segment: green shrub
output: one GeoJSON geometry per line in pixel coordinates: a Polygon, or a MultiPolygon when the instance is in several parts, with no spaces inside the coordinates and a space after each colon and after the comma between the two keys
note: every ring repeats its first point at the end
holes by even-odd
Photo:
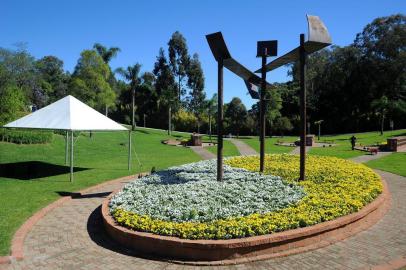
{"type": "Polygon", "coordinates": [[[51,131],[38,131],[20,130],[16,130],[0,129],[0,141],[23,144],[35,144],[48,143],[52,141],[53,136],[53,132],[51,131]]]}

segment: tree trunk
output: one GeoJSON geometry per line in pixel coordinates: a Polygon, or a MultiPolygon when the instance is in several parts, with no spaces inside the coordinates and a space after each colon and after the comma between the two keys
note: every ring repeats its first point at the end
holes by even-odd
{"type": "Polygon", "coordinates": [[[134,132],[135,128],[135,89],[133,89],[132,92],[132,129],[134,132]]]}
{"type": "Polygon", "coordinates": [[[382,112],[381,121],[381,133],[380,131],[381,135],[383,135],[384,127],[384,115],[382,112]]]}
{"type": "Polygon", "coordinates": [[[212,136],[211,138],[212,133],[211,126],[211,116],[209,113],[209,136],[211,142],[212,140],[212,136]]]}
{"type": "Polygon", "coordinates": [[[169,107],[168,112],[168,135],[171,135],[171,107],[169,107]]]}
{"type": "Polygon", "coordinates": [[[107,118],[108,114],[108,107],[109,106],[105,105],[105,115],[107,118]]]}
{"type": "Polygon", "coordinates": [[[179,98],[179,103],[181,100],[181,77],[179,74],[178,79],[178,86],[179,88],[178,90],[179,94],[178,92],[179,98]]]}

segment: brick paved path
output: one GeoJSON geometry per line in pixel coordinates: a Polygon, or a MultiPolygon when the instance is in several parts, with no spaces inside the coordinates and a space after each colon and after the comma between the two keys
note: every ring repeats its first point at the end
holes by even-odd
{"type": "Polygon", "coordinates": [[[392,152],[379,152],[376,154],[367,154],[360,156],[349,159],[351,160],[358,163],[363,163],[386,156],[392,154],[392,152]]]}
{"type": "Polygon", "coordinates": [[[203,159],[206,160],[216,158],[216,155],[204,148],[200,146],[190,146],[191,149],[203,159]]]}
{"type": "MultiPolygon", "coordinates": [[[[292,154],[299,155],[300,153],[300,147],[296,147],[289,153],[292,154]]],[[[311,149],[311,146],[307,146],[305,147],[306,153],[311,149]]]]}
{"type": "Polygon", "coordinates": [[[229,139],[237,148],[240,153],[240,155],[258,155],[258,154],[252,147],[248,145],[244,142],[240,140],[234,139],[229,139]]]}
{"type": "Polygon", "coordinates": [[[234,266],[212,267],[197,267],[178,265],[156,260],[127,255],[127,251],[114,244],[103,231],[100,214],[100,204],[110,192],[121,187],[126,182],[116,183],[97,188],[77,198],[68,201],[50,212],[36,224],[26,237],[24,244],[24,261],[14,261],[9,265],[0,265],[0,269],[12,270],[23,269],[134,269],[140,270],[147,269],[180,269],[184,270],[193,269],[279,269],[283,270],[294,269],[367,269],[371,266],[380,265],[392,260],[402,257],[406,257],[406,205],[406,178],[385,172],[378,172],[387,180],[393,199],[392,207],[383,219],[369,229],[343,241],[324,248],[287,257],[234,266]]]}

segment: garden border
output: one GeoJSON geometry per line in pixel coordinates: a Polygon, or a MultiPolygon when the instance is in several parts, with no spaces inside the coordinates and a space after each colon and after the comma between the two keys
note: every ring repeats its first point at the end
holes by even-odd
{"type": "MultiPolygon", "coordinates": [[[[6,256],[0,256],[0,264],[10,264],[14,260],[22,260],[24,257],[23,247],[24,241],[27,235],[38,221],[46,215],[51,211],[66,202],[73,199],[71,196],[66,196],[55,201],[46,206],[35,213],[21,225],[12,238],[10,255],[6,256]]],[[[138,173],[140,174],[131,175],[118,178],[106,181],[75,192],[78,193],[86,193],[96,188],[99,188],[103,186],[117,182],[138,178],[147,174],[148,173],[138,173]]]]}
{"type": "Polygon", "coordinates": [[[177,263],[193,265],[224,265],[244,263],[289,255],[308,251],[326,246],[351,236],[370,227],[382,218],[389,208],[391,203],[391,198],[386,181],[382,177],[383,191],[375,200],[364,207],[358,212],[329,221],[306,227],[265,235],[237,239],[221,240],[192,240],[169,236],[162,236],[150,233],[135,231],[118,225],[109,212],[108,204],[111,197],[119,191],[114,192],[102,203],[102,213],[104,226],[110,237],[125,247],[141,253],[156,256],[177,263]]]}

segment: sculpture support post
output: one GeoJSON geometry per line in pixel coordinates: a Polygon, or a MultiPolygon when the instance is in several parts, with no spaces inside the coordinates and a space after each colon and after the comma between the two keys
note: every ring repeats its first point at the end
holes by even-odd
{"type": "Polygon", "coordinates": [[[223,60],[221,57],[218,61],[218,108],[217,131],[217,142],[218,140],[217,149],[217,181],[222,181],[223,177],[223,60]]]}
{"type": "Polygon", "coordinates": [[[263,173],[264,171],[264,167],[265,145],[265,103],[266,81],[266,57],[267,53],[265,48],[265,52],[262,56],[261,87],[260,98],[260,172],[263,173]]]}
{"type": "Polygon", "coordinates": [[[300,124],[301,122],[300,131],[300,176],[299,180],[304,182],[305,178],[305,170],[306,148],[306,53],[304,45],[304,34],[301,34],[300,37],[300,124]]]}

